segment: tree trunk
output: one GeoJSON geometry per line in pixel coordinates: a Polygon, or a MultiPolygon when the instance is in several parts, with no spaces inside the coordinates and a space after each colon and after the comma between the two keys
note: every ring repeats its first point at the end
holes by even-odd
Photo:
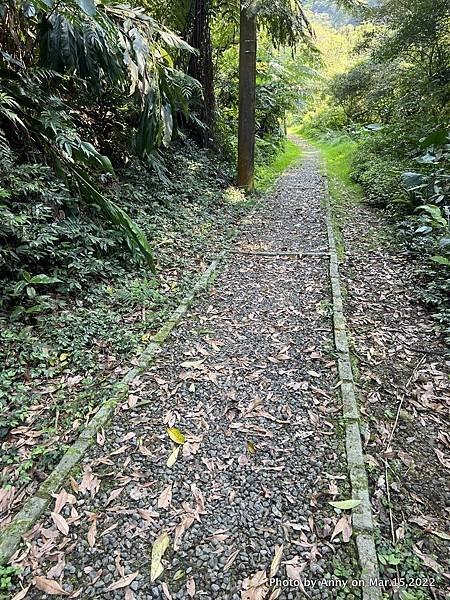
{"type": "Polygon", "coordinates": [[[192,47],[198,49],[198,54],[192,54],[190,57],[187,72],[201,83],[203,92],[203,100],[199,115],[200,120],[205,124],[206,129],[197,128],[194,133],[198,143],[204,147],[214,147],[214,139],[216,119],[216,103],[214,89],[214,68],[212,56],[212,47],[210,31],[209,16],[211,0],[192,0],[187,29],[184,36],[192,47]]]}
{"type": "Polygon", "coordinates": [[[248,190],[253,189],[254,181],[255,130],[255,99],[256,77],[256,48],[257,44],[256,31],[256,16],[246,0],[241,3],[240,24],[239,84],[239,114],[238,137],[238,174],[237,181],[238,185],[248,190]]]}

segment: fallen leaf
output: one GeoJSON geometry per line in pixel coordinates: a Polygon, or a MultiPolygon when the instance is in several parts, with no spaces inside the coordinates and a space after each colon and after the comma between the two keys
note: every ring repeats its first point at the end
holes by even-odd
{"type": "Polygon", "coordinates": [[[68,500],[68,495],[65,489],[62,489],[55,499],[55,504],[54,513],[59,514],[67,502],[68,500]]]}
{"type": "Polygon", "coordinates": [[[195,581],[193,577],[191,577],[187,580],[186,587],[188,596],[192,598],[195,596],[196,589],[195,585],[195,581]]]}
{"type": "Polygon", "coordinates": [[[430,556],[425,554],[419,549],[417,545],[413,545],[413,550],[416,555],[420,558],[425,565],[437,573],[441,575],[444,571],[444,567],[441,565],[434,559],[430,556]]]}
{"type": "Polygon", "coordinates": [[[124,488],[125,487],[120,487],[122,488],[117,488],[111,491],[111,492],[106,502],[106,505],[104,506],[107,506],[121,494],[124,488]]]}
{"type": "Polygon", "coordinates": [[[167,533],[163,532],[155,541],[152,548],[151,560],[151,564],[150,581],[153,582],[163,573],[164,569],[162,565],[161,560],[170,543],[170,539],[167,533]]]}
{"type": "Polygon", "coordinates": [[[267,580],[266,572],[262,570],[255,573],[252,577],[244,579],[242,583],[243,592],[241,594],[241,600],[263,600],[266,596],[267,588],[266,584],[267,580]]]}
{"type": "Polygon", "coordinates": [[[26,596],[31,586],[32,585],[28,585],[28,586],[16,594],[11,600],[23,600],[26,596]]]}
{"type": "Polygon", "coordinates": [[[162,584],[162,589],[165,596],[167,600],[172,600],[172,597],[168,588],[167,584],[164,581],[162,584]]]}
{"type": "Polygon", "coordinates": [[[95,516],[92,521],[92,523],[88,531],[87,538],[90,547],[92,548],[96,545],[95,544],[97,529],[97,520],[95,516]]]}
{"type": "Polygon", "coordinates": [[[169,427],[171,428],[167,428],[167,432],[172,441],[176,443],[181,445],[185,443],[186,439],[185,436],[178,428],[174,427],[169,427]]]}
{"type": "Polygon", "coordinates": [[[158,505],[157,503],[158,508],[166,508],[170,505],[172,498],[172,484],[169,484],[162,492],[158,500],[158,505]]]}
{"type": "Polygon", "coordinates": [[[106,589],[106,591],[112,591],[118,589],[120,589],[126,587],[132,583],[136,577],[140,574],[137,572],[135,572],[123,577],[109,585],[106,589]]]}
{"type": "Polygon", "coordinates": [[[137,509],[138,514],[145,520],[148,521],[153,521],[154,519],[159,517],[159,513],[156,512],[151,510],[145,509],[137,509]]]}
{"type": "Polygon", "coordinates": [[[51,515],[53,521],[58,530],[64,535],[68,535],[69,531],[69,526],[65,518],[61,515],[55,512],[52,512],[51,515]]]}
{"type": "Polygon", "coordinates": [[[350,500],[338,501],[329,501],[328,504],[329,504],[336,508],[343,510],[349,510],[354,508],[361,504],[361,500],[355,499],[348,499],[350,500]]]}
{"type": "Polygon", "coordinates": [[[232,565],[235,561],[239,553],[239,549],[235,551],[229,556],[229,557],[223,569],[225,573],[226,572],[230,569],[232,565]]]}
{"type": "Polygon", "coordinates": [[[344,515],[337,523],[331,537],[331,541],[341,533],[342,533],[342,539],[346,544],[350,540],[352,532],[351,524],[347,515],[344,515]]]}
{"type": "Polygon", "coordinates": [[[271,565],[269,577],[273,578],[277,572],[279,568],[283,552],[283,545],[278,546],[277,544],[275,547],[275,553],[271,565]]]}
{"type": "Polygon", "coordinates": [[[170,468],[174,465],[177,460],[178,456],[181,446],[177,446],[173,448],[173,450],[167,460],[167,467],[170,468]]]}
{"type": "Polygon", "coordinates": [[[444,532],[441,532],[433,530],[431,533],[441,539],[449,541],[450,539],[450,535],[444,532]]]}
{"type": "Polygon", "coordinates": [[[62,595],[66,596],[69,595],[60,585],[57,581],[53,580],[40,576],[36,576],[33,581],[36,587],[40,590],[49,595],[62,595]]]}

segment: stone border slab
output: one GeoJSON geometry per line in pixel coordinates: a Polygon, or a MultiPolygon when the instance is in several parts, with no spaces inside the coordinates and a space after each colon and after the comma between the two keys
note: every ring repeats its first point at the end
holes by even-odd
{"type": "Polygon", "coordinates": [[[149,366],[155,355],[167,338],[183,317],[199,292],[205,289],[218,268],[226,253],[224,249],[210,264],[178,306],[150,341],[139,357],[137,366],[129,370],[115,385],[115,395],[107,399],[99,408],[95,415],[81,433],[78,438],[65,453],[56,467],[39,487],[33,496],[26,501],[23,507],[3,530],[0,535],[0,566],[5,565],[13,555],[19,546],[22,536],[27,533],[44,513],[47,509],[52,499],[52,494],[57,493],[71,471],[82,458],[88,449],[96,440],[97,431],[110,420],[120,402],[128,392],[128,385],[149,366]]]}
{"type": "Polygon", "coordinates": [[[337,357],[338,370],[341,383],[340,390],[343,406],[343,416],[345,432],[345,443],[347,458],[347,463],[351,485],[353,498],[360,500],[360,504],[352,511],[352,522],[361,570],[361,579],[363,580],[362,595],[363,600],[381,600],[382,596],[381,587],[371,584],[371,580],[378,579],[379,575],[377,554],[374,539],[374,527],[360,431],[360,418],[350,356],[339,274],[339,263],[332,221],[332,214],[328,182],[324,174],[324,186],[325,194],[324,199],[328,240],[330,252],[330,276],[333,310],[333,319],[334,339],[337,357]]]}

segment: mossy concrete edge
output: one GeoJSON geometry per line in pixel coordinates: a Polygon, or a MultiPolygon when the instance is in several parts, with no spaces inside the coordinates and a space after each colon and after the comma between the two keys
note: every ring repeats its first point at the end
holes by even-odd
{"type": "Polygon", "coordinates": [[[58,464],[43,483],[39,487],[34,495],[28,499],[22,508],[0,534],[0,566],[6,565],[16,551],[20,543],[22,536],[28,532],[45,512],[50,504],[53,494],[57,493],[72,470],[85,454],[89,447],[95,442],[98,430],[106,425],[113,415],[117,407],[128,391],[129,384],[148,367],[156,353],[182,319],[198,293],[207,287],[210,280],[217,270],[227,251],[223,250],[210,264],[170,316],[150,341],[139,357],[137,366],[130,369],[115,386],[115,396],[109,398],[100,405],[97,412],[75,441],[65,453],[58,464]]]}
{"type": "Polygon", "coordinates": [[[340,391],[343,404],[343,416],[345,431],[345,443],[348,468],[352,490],[352,497],[360,500],[360,504],[352,511],[352,520],[361,571],[361,579],[363,580],[362,595],[363,600],[382,600],[381,588],[370,583],[379,577],[378,559],[374,539],[374,527],[369,492],[367,475],[365,467],[359,422],[360,418],[348,342],[346,321],[344,313],[339,273],[339,262],[334,234],[330,196],[325,170],[323,169],[325,194],[324,201],[328,241],[330,252],[330,278],[333,309],[333,321],[334,339],[337,356],[338,371],[341,382],[340,391]]]}

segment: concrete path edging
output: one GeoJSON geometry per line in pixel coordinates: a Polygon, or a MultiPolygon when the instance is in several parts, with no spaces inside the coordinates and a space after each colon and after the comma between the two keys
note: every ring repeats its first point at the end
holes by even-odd
{"type": "Polygon", "coordinates": [[[352,511],[352,523],[361,571],[362,600],[382,600],[381,587],[373,584],[379,578],[378,559],[374,539],[374,527],[360,429],[360,418],[348,342],[346,321],[344,313],[339,273],[339,262],[333,228],[330,195],[327,178],[324,173],[326,223],[330,253],[330,276],[333,310],[333,321],[335,348],[337,353],[338,371],[341,384],[340,389],[343,406],[343,417],[345,432],[345,443],[348,468],[352,490],[352,497],[361,501],[359,505],[352,511]]]}
{"type": "Polygon", "coordinates": [[[129,384],[148,367],[156,353],[185,314],[198,293],[206,288],[211,279],[215,274],[227,251],[223,249],[210,264],[208,268],[202,273],[193,287],[183,299],[168,319],[152,338],[139,357],[137,366],[129,370],[120,381],[115,384],[115,395],[104,402],[89,423],[80,434],[78,438],[65,453],[58,464],[43,483],[39,487],[33,496],[27,500],[22,509],[17,513],[0,534],[0,566],[6,565],[16,551],[24,534],[30,530],[47,509],[52,499],[52,495],[58,492],[71,471],[83,457],[90,446],[95,442],[98,430],[105,425],[113,415],[119,403],[127,393],[129,384]]]}

